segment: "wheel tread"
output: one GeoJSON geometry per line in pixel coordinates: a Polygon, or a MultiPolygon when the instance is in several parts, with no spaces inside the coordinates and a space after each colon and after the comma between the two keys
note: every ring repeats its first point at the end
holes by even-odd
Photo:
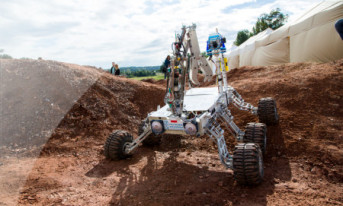
{"type": "Polygon", "coordinates": [[[279,118],[277,110],[276,103],[274,99],[270,97],[266,97],[268,98],[263,98],[259,100],[258,107],[258,113],[259,121],[268,125],[274,125],[278,124],[279,118]]]}
{"type": "Polygon", "coordinates": [[[105,143],[104,148],[104,154],[106,157],[107,158],[114,160],[124,159],[130,156],[130,155],[125,154],[123,151],[124,144],[133,141],[133,137],[132,136],[129,132],[121,130],[117,130],[110,134],[105,143]]]}
{"type": "Polygon", "coordinates": [[[263,153],[265,153],[266,149],[266,134],[267,128],[265,124],[263,123],[248,123],[245,128],[245,134],[243,140],[246,143],[257,143],[260,147],[263,153]]]}
{"type": "MultiPolygon", "coordinates": [[[[251,143],[243,143],[245,144],[240,144],[236,146],[234,151],[233,158],[233,163],[234,177],[237,181],[238,183],[243,184],[254,185],[259,184],[262,180],[263,176],[263,172],[261,175],[260,173],[259,162],[259,158],[262,158],[261,152],[259,147],[257,144],[251,143]]],[[[263,165],[262,168],[263,170],[263,165]]]]}

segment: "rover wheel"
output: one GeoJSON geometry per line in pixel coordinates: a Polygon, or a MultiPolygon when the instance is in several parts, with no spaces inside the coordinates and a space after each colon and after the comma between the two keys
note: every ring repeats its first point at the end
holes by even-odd
{"type": "MultiPolygon", "coordinates": [[[[145,146],[152,146],[159,145],[161,142],[162,135],[160,135],[150,134],[149,136],[145,138],[145,140],[141,143],[145,146]]],[[[143,128],[145,124],[145,123],[144,119],[140,124],[138,128],[138,136],[144,132],[144,129],[143,128]]]]}
{"type": "Polygon", "coordinates": [[[263,176],[264,174],[262,153],[258,144],[250,143],[241,143],[236,146],[234,151],[233,158],[233,165],[234,177],[239,184],[250,185],[256,185],[262,182],[263,176]]]}
{"type": "Polygon", "coordinates": [[[263,98],[259,100],[257,114],[258,112],[259,121],[268,125],[273,125],[278,124],[279,118],[279,117],[275,100],[273,98],[269,97],[265,98],[263,98]]]}
{"type": "Polygon", "coordinates": [[[246,143],[257,143],[260,147],[263,153],[264,154],[266,150],[267,138],[266,133],[267,129],[265,124],[263,123],[248,123],[245,128],[245,132],[243,140],[246,143]]]}
{"type": "Polygon", "coordinates": [[[111,134],[107,139],[104,146],[104,153],[107,159],[108,158],[114,160],[124,159],[131,156],[125,153],[125,146],[133,141],[133,138],[131,134],[126,131],[121,130],[117,130],[111,134]]]}

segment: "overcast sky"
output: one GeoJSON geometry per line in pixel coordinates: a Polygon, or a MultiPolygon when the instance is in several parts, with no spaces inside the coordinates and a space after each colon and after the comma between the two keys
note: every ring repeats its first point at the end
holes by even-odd
{"type": "Polygon", "coordinates": [[[218,28],[219,32],[227,38],[229,47],[235,39],[238,30],[251,29],[259,16],[263,13],[267,13],[278,7],[285,13],[289,15],[290,22],[322,0],[183,0],[68,0],[0,0],[0,48],[15,58],[27,57],[48,59],[86,65],[92,65],[108,69],[113,60],[121,66],[131,66],[160,65],[167,54],[171,52],[171,44],[174,39],[175,32],[180,32],[181,25],[189,25],[196,23],[200,47],[205,51],[207,36],[218,28]]]}

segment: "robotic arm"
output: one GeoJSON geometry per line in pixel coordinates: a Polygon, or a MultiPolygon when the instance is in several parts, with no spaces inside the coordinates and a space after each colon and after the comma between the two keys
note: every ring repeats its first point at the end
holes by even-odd
{"type": "MultiPolygon", "coordinates": [[[[205,77],[204,82],[209,81],[213,75],[212,69],[206,58],[201,54],[197,36],[195,29],[197,25],[193,24],[192,26],[186,27],[182,27],[182,32],[180,35],[176,35],[175,41],[173,44],[173,54],[170,67],[165,99],[165,103],[168,104],[173,114],[177,116],[181,116],[183,109],[184,92],[185,88],[187,70],[189,72],[189,79],[194,85],[199,85],[198,77],[197,77],[199,69],[200,69],[205,77]]],[[[226,49],[224,44],[225,40],[218,32],[209,37],[207,44],[207,52],[211,61],[212,55],[218,57],[220,53],[222,56],[226,49]]],[[[216,65],[217,76],[222,76],[220,72],[222,72],[222,60],[217,60],[216,65]]],[[[217,81],[220,83],[220,92],[224,91],[223,90],[221,82],[222,78],[217,81]]],[[[226,86],[226,77],[225,75],[224,85],[226,86]]]]}
{"type": "Polygon", "coordinates": [[[198,85],[199,85],[198,77],[197,76],[199,69],[201,70],[205,77],[204,82],[209,81],[213,75],[212,69],[211,68],[206,59],[200,52],[200,50],[197,35],[195,30],[196,26],[194,24],[189,30],[187,34],[188,38],[187,42],[186,40],[186,45],[189,45],[190,55],[191,53],[190,62],[190,68],[189,77],[193,84],[198,85]]]}

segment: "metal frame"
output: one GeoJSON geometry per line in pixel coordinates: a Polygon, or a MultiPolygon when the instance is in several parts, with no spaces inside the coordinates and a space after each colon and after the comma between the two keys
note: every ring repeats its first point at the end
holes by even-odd
{"type": "Polygon", "coordinates": [[[240,130],[233,120],[234,119],[228,107],[231,103],[240,110],[248,111],[257,116],[257,107],[245,102],[239,93],[232,87],[227,84],[226,72],[228,72],[227,61],[223,54],[223,51],[217,50],[213,50],[213,55],[208,60],[201,55],[195,30],[197,26],[193,25],[189,27],[182,27],[182,31],[181,35],[177,36],[173,46],[174,50],[169,74],[165,98],[166,106],[148,114],[143,127],[144,132],[137,137],[133,142],[128,144],[124,149],[125,154],[131,154],[149,135],[153,134],[151,127],[151,121],[156,120],[162,120],[164,123],[164,133],[171,134],[178,134],[182,135],[187,133],[183,127],[186,123],[195,123],[197,128],[196,136],[207,135],[217,144],[219,157],[223,165],[232,169],[232,157],[227,148],[221,123],[236,137],[237,141],[242,142],[244,135],[244,131],[240,130]],[[187,72],[189,70],[189,80],[195,85],[199,83],[196,76],[200,68],[205,76],[205,81],[210,80],[213,74],[212,70],[208,61],[213,62],[216,67],[216,71],[218,87],[218,97],[214,103],[210,107],[200,111],[187,110],[187,107],[184,107],[184,97],[186,93],[185,88],[187,72]],[[177,128],[166,127],[170,121],[177,122],[177,128]],[[164,115],[153,115],[162,113],[163,110],[166,114],[164,115]],[[181,68],[181,78],[177,71],[181,68]]]}
{"type": "MultiPolygon", "coordinates": [[[[219,97],[217,101],[213,106],[213,111],[205,111],[198,115],[194,118],[189,119],[185,118],[181,118],[174,115],[171,115],[167,117],[151,117],[150,113],[147,118],[144,127],[144,132],[137,137],[134,141],[125,148],[125,153],[129,154],[133,152],[139,145],[143,141],[150,135],[153,134],[150,125],[151,120],[160,119],[164,120],[177,119],[184,123],[189,122],[195,119],[198,124],[198,131],[196,136],[200,136],[206,134],[217,144],[218,148],[218,152],[221,162],[228,168],[232,168],[232,157],[228,151],[225,141],[224,135],[224,131],[221,126],[221,123],[223,123],[229,132],[236,137],[237,141],[241,142],[243,141],[244,133],[234,122],[234,118],[227,106],[231,103],[236,107],[241,110],[250,112],[255,115],[257,115],[257,108],[246,102],[242,98],[235,89],[229,86],[227,90],[219,97]]],[[[185,131],[171,130],[167,130],[163,133],[173,134],[177,134],[186,135],[185,131]]],[[[189,111],[185,110],[182,112],[186,115],[189,114],[193,114],[194,111],[189,111]]]]}

